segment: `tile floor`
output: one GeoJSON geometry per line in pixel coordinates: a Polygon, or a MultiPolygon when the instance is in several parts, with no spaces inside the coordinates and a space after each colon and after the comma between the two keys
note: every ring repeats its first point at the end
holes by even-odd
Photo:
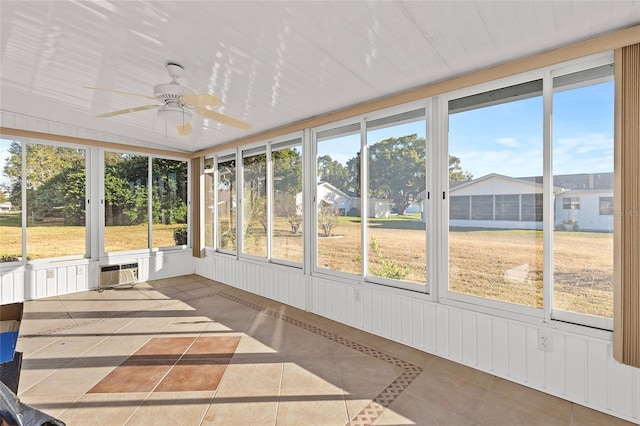
{"type": "Polygon", "coordinates": [[[27,302],[17,349],[25,353],[18,392],[21,400],[71,425],[409,425],[621,425],[630,423],[407,347],[291,307],[194,275],[190,275],[97,292],[93,291],[27,302]]]}

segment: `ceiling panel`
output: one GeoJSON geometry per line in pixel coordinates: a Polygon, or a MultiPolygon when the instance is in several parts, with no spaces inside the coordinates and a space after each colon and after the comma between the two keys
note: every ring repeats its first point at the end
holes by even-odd
{"type": "Polygon", "coordinates": [[[191,152],[381,97],[506,62],[610,32],[640,24],[640,1],[464,1],[399,2],[281,1],[277,2],[195,1],[46,1],[34,2],[0,1],[0,43],[1,49],[0,108],[5,112],[57,122],[59,128],[86,129],[145,145],[191,152]],[[245,120],[254,126],[249,132],[195,116],[192,136],[179,137],[175,129],[158,119],[155,109],[104,119],[95,118],[97,114],[154,103],[145,99],[86,89],[85,85],[151,96],[154,84],[170,82],[164,65],[168,62],[178,62],[186,69],[180,83],[199,93],[213,93],[225,102],[217,111],[245,120]]]}

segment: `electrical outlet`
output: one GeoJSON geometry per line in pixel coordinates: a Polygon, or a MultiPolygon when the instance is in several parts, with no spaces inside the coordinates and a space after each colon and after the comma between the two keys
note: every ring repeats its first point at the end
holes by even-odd
{"type": "Polygon", "coordinates": [[[552,352],[553,350],[553,336],[551,333],[544,331],[539,331],[538,336],[538,349],[544,351],[548,352],[552,352]]]}
{"type": "Polygon", "coordinates": [[[361,289],[357,288],[354,291],[354,301],[357,302],[361,302],[361,289]]]}
{"type": "Polygon", "coordinates": [[[47,279],[50,279],[55,278],[55,270],[53,269],[47,269],[47,279]]]}

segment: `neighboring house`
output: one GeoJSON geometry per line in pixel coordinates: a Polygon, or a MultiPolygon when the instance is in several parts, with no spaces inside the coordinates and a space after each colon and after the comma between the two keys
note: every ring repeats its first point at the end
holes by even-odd
{"type": "Polygon", "coordinates": [[[327,182],[322,182],[318,184],[316,194],[318,206],[322,207],[325,206],[331,206],[335,208],[339,211],[341,216],[351,215],[355,216],[359,216],[359,202],[354,203],[353,198],[339,189],[327,182]],[[357,213],[358,214],[351,214],[349,213],[357,213]]]}
{"type": "Polygon", "coordinates": [[[542,184],[531,180],[514,178],[497,174],[490,174],[480,178],[460,183],[450,189],[450,226],[463,227],[498,228],[517,229],[542,229],[542,184]]]}
{"type": "Polygon", "coordinates": [[[1,203],[0,204],[0,213],[9,213],[11,210],[12,206],[11,202],[3,202],[1,203]]]}
{"type": "MultiPolygon", "coordinates": [[[[341,216],[353,216],[357,217],[361,215],[361,201],[359,197],[352,197],[334,186],[327,182],[318,183],[316,194],[318,206],[332,206],[338,210],[341,216]]],[[[369,199],[368,216],[373,218],[390,217],[392,200],[372,198],[374,199],[369,199]]],[[[302,193],[296,194],[296,202],[297,210],[301,211],[302,201],[302,193]]]]}
{"type": "Polygon", "coordinates": [[[556,195],[555,212],[555,228],[565,228],[570,229],[572,220],[576,222],[579,230],[613,232],[613,173],[599,173],[595,174],[563,175],[554,177],[554,184],[564,189],[562,194],[556,195]]]}
{"type": "MultiPolygon", "coordinates": [[[[515,178],[496,174],[490,174],[473,180],[455,184],[450,190],[450,225],[460,227],[500,228],[515,229],[542,229],[542,177],[515,178]]],[[[554,177],[554,229],[572,229],[572,222],[576,223],[579,230],[611,232],[613,228],[613,185],[611,172],[602,174],[562,175],[554,177]]]]}

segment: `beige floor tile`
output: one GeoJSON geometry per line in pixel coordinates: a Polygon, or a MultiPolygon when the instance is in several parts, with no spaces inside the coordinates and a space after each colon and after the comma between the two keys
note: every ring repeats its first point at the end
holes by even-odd
{"type": "Polygon", "coordinates": [[[353,388],[348,392],[344,391],[344,395],[349,419],[354,419],[363,409],[369,405],[376,396],[378,396],[383,389],[370,387],[366,387],[362,388],[353,388]]]}
{"type": "Polygon", "coordinates": [[[308,332],[305,334],[288,334],[285,342],[284,351],[288,359],[311,356],[312,357],[333,357],[338,346],[342,346],[341,345],[325,337],[312,333],[308,332]]]}
{"type": "Polygon", "coordinates": [[[80,360],[66,365],[65,365],[21,393],[24,397],[33,396],[44,396],[48,395],[65,396],[69,396],[79,398],[83,395],[111,371],[114,367],[101,365],[93,365],[89,363],[84,363],[80,360]]]}
{"type": "Polygon", "coordinates": [[[103,336],[79,336],[67,335],[59,339],[42,349],[29,354],[29,358],[34,359],[46,359],[64,361],[71,361],[78,356],[107,338],[103,336]]]}
{"type": "MultiPolygon", "coordinates": [[[[46,395],[20,396],[20,401],[25,404],[38,410],[54,418],[59,419],[63,412],[73,405],[78,398],[74,396],[60,396],[50,394],[46,395]]],[[[72,426],[71,422],[66,424],[72,426]]]]}
{"type": "Polygon", "coordinates": [[[421,400],[427,400],[432,404],[438,406],[439,408],[467,421],[471,421],[488,392],[487,387],[472,383],[464,383],[457,380],[451,380],[440,375],[430,375],[426,372],[423,372],[406,388],[403,394],[409,395],[421,400]]]}
{"type": "Polygon", "coordinates": [[[199,392],[170,392],[152,393],[128,421],[125,425],[130,426],[138,425],[143,426],[153,425],[155,426],[166,425],[199,425],[205,414],[214,395],[214,391],[201,391],[199,392]]]}
{"type": "Polygon", "coordinates": [[[473,419],[474,425],[501,426],[521,425],[540,426],[566,425],[570,423],[571,416],[570,406],[564,413],[559,413],[557,410],[545,405],[529,404],[519,398],[512,398],[502,394],[496,393],[490,393],[485,398],[478,409],[473,419]]]}
{"type": "Polygon", "coordinates": [[[118,394],[87,394],[83,396],[67,409],[59,415],[58,419],[65,422],[68,426],[75,425],[92,426],[115,425],[124,425],[131,415],[135,412],[148,396],[148,393],[122,393],[118,394]]]}
{"type": "Polygon", "coordinates": [[[455,414],[428,399],[420,398],[403,392],[388,408],[387,407],[372,425],[395,425],[456,426],[470,425],[471,423],[469,419],[455,414]]]}
{"type": "Polygon", "coordinates": [[[284,354],[283,350],[285,341],[285,336],[253,336],[243,335],[235,351],[234,358],[252,358],[264,356],[269,357],[279,357],[284,358],[284,354]]]}
{"type": "Polygon", "coordinates": [[[217,396],[237,395],[238,396],[255,396],[278,395],[281,383],[283,370],[283,365],[279,360],[262,357],[263,358],[251,359],[246,358],[240,359],[232,359],[218,387],[217,396]]]}
{"type": "Polygon", "coordinates": [[[358,388],[367,387],[372,387],[378,389],[383,389],[396,379],[403,371],[403,369],[380,359],[364,354],[358,356],[336,357],[336,363],[340,379],[340,383],[343,388],[348,391],[358,388]]]}
{"type": "Polygon", "coordinates": [[[330,357],[309,357],[291,361],[289,360],[284,363],[281,388],[284,391],[307,389],[315,390],[319,388],[326,388],[340,392],[340,383],[337,369],[334,358],[330,357]]]}
{"type": "Polygon", "coordinates": [[[604,425],[611,426],[632,426],[632,423],[619,418],[612,417],[604,413],[576,404],[572,404],[572,411],[571,426],[600,426],[604,425]]]}
{"type": "Polygon", "coordinates": [[[108,337],[83,353],[83,357],[89,358],[98,357],[124,357],[125,359],[145,344],[153,334],[145,333],[125,333],[121,334],[116,334],[108,337]]]}
{"type": "Polygon", "coordinates": [[[21,396],[27,390],[66,365],[70,364],[70,362],[57,362],[46,359],[33,360],[29,359],[23,359],[18,390],[18,395],[21,396]]]}
{"type": "Polygon", "coordinates": [[[215,425],[224,426],[272,425],[275,425],[278,404],[277,399],[277,395],[269,395],[257,397],[253,396],[245,396],[241,392],[238,394],[229,394],[219,398],[217,393],[207,411],[201,425],[213,426],[215,425]]]}
{"type": "Polygon", "coordinates": [[[52,344],[61,338],[60,336],[49,335],[39,336],[32,336],[26,337],[20,330],[19,337],[16,347],[16,351],[19,351],[23,353],[23,358],[27,357],[31,354],[42,349],[51,344],[52,344]]]}
{"type": "Polygon", "coordinates": [[[331,391],[327,389],[315,391],[312,388],[284,391],[281,393],[278,405],[278,411],[276,421],[276,425],[280,426],[291,425],[343,425],[349,421],[346,404],[344,396],[339,388],[331,391]]]}
{"type": "MultiPolygon", "coordinates": [[[[519,411],[525,412],[536,409],[538,407],[544,407],[544,415],[556,418],[562,421],[568,422],[571,418],[572,404],[567,401],[524,386],[496,377],[491,386],[487,399],[490,400],[504,398],[505,401],[513,402],[514,407],[518,407],[519,411]]],[[[482,409],[479,415],[487,414],[482,409]]]]}

